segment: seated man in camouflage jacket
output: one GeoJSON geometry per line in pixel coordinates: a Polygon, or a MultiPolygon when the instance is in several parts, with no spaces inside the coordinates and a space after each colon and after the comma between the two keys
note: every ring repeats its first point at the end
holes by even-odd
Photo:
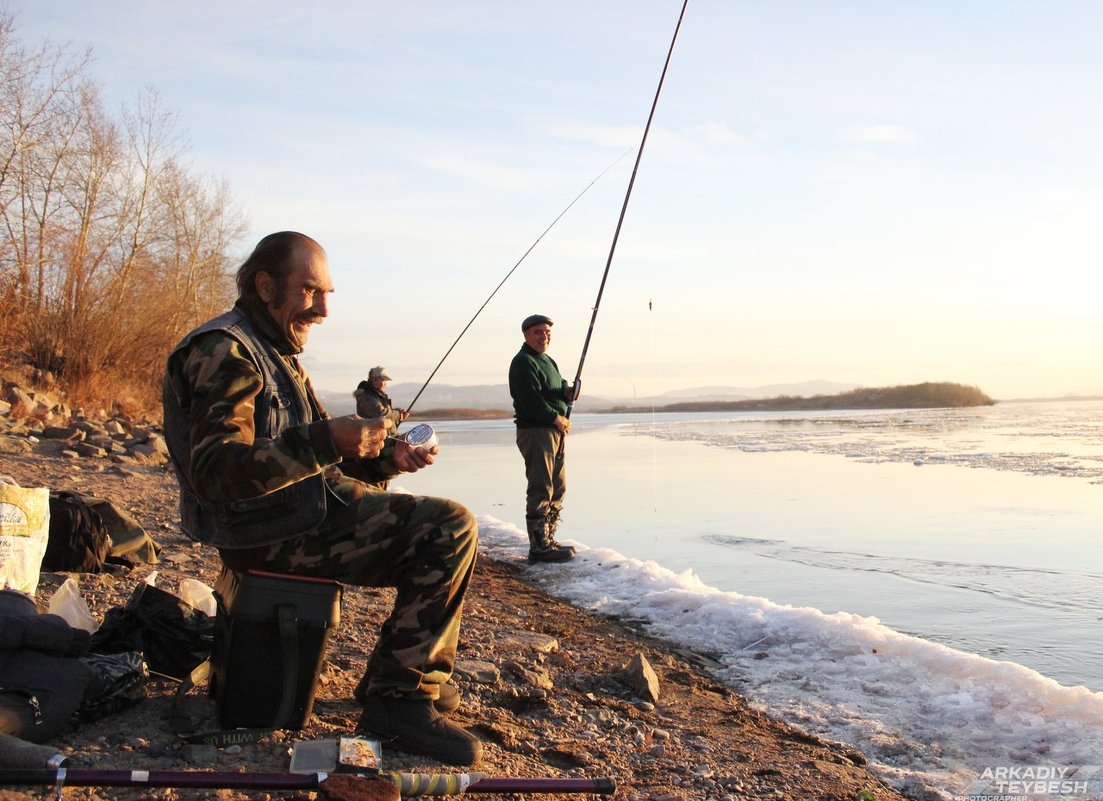
{"type": "Polygon", "coordinates": [[[418,470],[432,463],[437,450],[418,449],[386,437],[382,421],[350,416],[331,418],[322,407],[298,359],[312,326],[327,317],[327,294],[333,290],[325,251],[313,239],[292,231],[265,236],[237,272],[239,298],[232,310],[190,331],[169,356],[163,397],[166,437],[180,486],[182,525],[190,537],[217,547],[225,565],[234,570],[260,569],[333,579],[353,585],[397,587],[395,607],[383,627],[355,696],[365,704],[359,728],[380,736],[400,750],[427,755],[451,764],[474,765],[482,755],[479,739],[443,715],[459,706],[456,689],[447,683],[454,666],[463,601],[477,555],[477,526],[468,509],[448,499],[382,492],[376,485],[400,473],[418,470]]]}

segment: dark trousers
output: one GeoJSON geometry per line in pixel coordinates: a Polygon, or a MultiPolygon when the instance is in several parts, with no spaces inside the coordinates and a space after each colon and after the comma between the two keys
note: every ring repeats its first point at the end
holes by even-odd
{"type": "Polygon", "coordinates": [[[557,519],[561,511],[566,488],[565,455],[565,437],[554,427],[518,428],[516,432],[517,446],[524,460],[527,481],[526,502],[526,517],[527,521],[542,520],[551,524],[557,519]]]}

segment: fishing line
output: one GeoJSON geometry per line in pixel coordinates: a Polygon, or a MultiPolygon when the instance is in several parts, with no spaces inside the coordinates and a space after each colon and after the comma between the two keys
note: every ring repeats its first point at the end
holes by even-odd
{"type": "Polygon", "coordinates": [[[542,239],[588,190],[631,151],[630,147],[610,164],[598,175],[572,200],[534,241],[491,293],[453,342],[419,390],[412,401],[404,408],[408,413],[420,397],[437,372],[461,339],[492,299],[514,272],[542,239]]]}
{"type": "MultiPolygon", "coordinates": [[[[652,456],[651,475],[653,488],[652,498],[656,500],[659,496],[657,482],[657,448],[655,391],[651,390],[651,434],[652,456]]],[[[655,376],[654,348],[653,339],[653,302],[649,298],[648,305],[648,324],[650,365],[651,369],[650,374],[655,376]]],[[[657,506],[653,506],[652,510],[657,513],[657,506]]]]}
{"type": "Polygon", "coordinates": [[[584,344],[573,385],[572,398],[568,405],[566,417],[569,417],[575,401],[580,393],[582,371],[594,328],[601,300],[620,233],[648,135],[684,15],[689,0],[684,0],[649,113],[618,220],[613,237],[584,344]]]}

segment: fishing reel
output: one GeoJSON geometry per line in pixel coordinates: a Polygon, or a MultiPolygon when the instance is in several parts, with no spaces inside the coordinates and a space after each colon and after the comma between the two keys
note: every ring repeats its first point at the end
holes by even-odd
{"type": "Polygon", "coordinates": [[[431,425],[424,423],[417,425],[401,436],[406,443],[415,448],[422,448],[429,450],[437,446],[438,440],[435,432],[431,425]]]}

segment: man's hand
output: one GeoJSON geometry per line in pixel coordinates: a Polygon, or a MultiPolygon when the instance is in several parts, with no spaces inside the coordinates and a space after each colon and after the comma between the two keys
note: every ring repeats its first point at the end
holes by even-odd
{"type": "Polygon", "coordinates": [[[564,435],[568,434],[571,424],[569,419],[561,415],[558,414],[554,422],[555,427],[564,435]]]}
{"type": "Polygon", "coordinates": [[[401,409],[394,410],[398,413],[399,421],[400,423],[408,419],[410,413],[408,411],[401,409]]]}
{"type": "Polygon", "coordinates": [[[393,462],[396,468],[403,472],[415,472],[434,463],[435,457],[439,452],[439,447],[435,445],[429,450],[422,447],[415,448],[400,438],[395,444],[393,455],[393,462]]]}
{"type": "Polygon", "coordinates": [[[329,429],[339,454],[347,458],[375,458],[381,453],[386,437],[385,422],[382,417],[370,418],[362,418],[356,415],[349,415],[335,418],[329,420],[329,429]]]}

